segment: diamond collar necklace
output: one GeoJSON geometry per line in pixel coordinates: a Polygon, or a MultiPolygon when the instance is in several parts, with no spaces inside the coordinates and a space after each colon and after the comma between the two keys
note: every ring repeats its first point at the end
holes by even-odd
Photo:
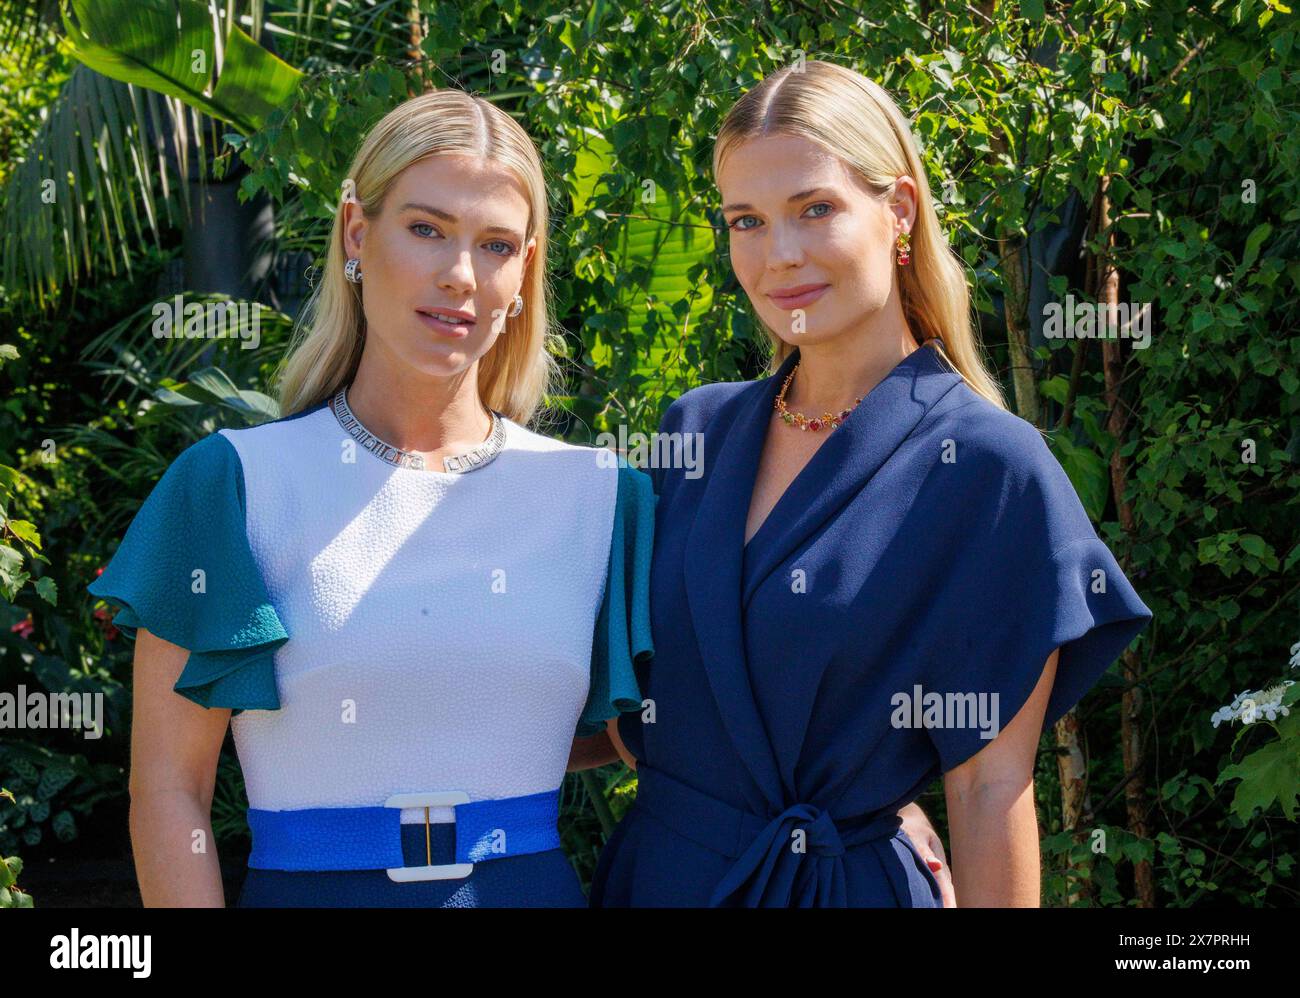
{"type": "MultiPolygon", "coordinates": [[[[366,450],[393,466],[418,470],[426,470],[426,462],[422,455],[393,446],[370,432],[347,405],[345,386],[333,396],[330,406],[342,427],[366,450]]],[[[494,410],[490,410],[493,425],[488,438],[483,444],[459,455],[443,458],[444,470],[449,473],[461,474],[481,468],[493,461],[503,449],[506,441],[506,430],[503,418],[494,410]]]]}

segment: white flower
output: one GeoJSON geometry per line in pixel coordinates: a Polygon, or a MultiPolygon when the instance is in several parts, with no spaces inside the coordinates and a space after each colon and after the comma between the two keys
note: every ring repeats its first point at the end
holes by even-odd
{"type": "Polygon", "coordinates": [[[1280,716],[1289,716],[1289,708],[1280,703],[1287,689],[1296,683],[1291,680],[1286,680],[1274,686],[1258,691],[1244,691],[1236,696],[1230,704],[1215,711],[1211,717],[1212,726],[1217,727],[1221,721],[1239,720],[1244,724],[1250,724],[1263,718],[1273,722],[1280,716]]]}

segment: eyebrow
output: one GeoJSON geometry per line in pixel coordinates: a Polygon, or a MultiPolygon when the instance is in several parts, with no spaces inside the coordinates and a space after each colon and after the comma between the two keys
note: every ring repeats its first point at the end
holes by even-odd
{"type": "MultiPolygon", "coordinates": [[[[457,216],[427,204],[418,202],[406,202],[400,206],[399,211],[415,210],[424,212],[456,225],[460,220],[457,216]]],[[[523,237],[518,231],[505,226],[494,225],[485,227],[484,232],[505,234],[522,241],[523,237]]]]}
{"type": "MultiPolygon", "coordinates": [[[[818,187],[798,192],[790,196],[786,202],[796,202],[816,194],[827,193],[834,193],[828,188],[818,187]]],[[[746,203],[736,203],[723,206],[721,210],[723,213],[734,211],[753,210],[753,205],[746,203]]]]}

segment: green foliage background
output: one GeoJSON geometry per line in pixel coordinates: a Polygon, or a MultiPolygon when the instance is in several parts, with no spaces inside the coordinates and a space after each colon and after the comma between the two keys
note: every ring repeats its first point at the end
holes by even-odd
{"type": "MultiPolygon", "coordinates": [[[[1246,726],[1212,728],[1209,714],[1241,690],[1271,687],[1289,674],[1288,648],[1300,639],[1297,525],[1300,158],[1295,16],[1280,2],[876,3],[667,0],[658,3],[469,0],[459,3],[340,3],[316,20],[298,3],[248,5],[278,31],[248,37],[274,40],[285,70],[246,47],[222,69],[231,79],[202,101],[212,177],[240,174],[244,196],[269,195],[276,206],[276,250],[321,256],[348,161],[367,128],[400,100],[429,86],[460,86],[493,100],[523,123],[543,152],[553,203],[552,282],[568,391],[554,400],[548,428],[583,443],[604,429],[652,430],[671,399],[699,383],[761,376],[766,346],[729,267],[709,168],[713,135],[730,104],[764,75],[805,56],[846,64],[883,83],[911,118],[946,232],[968,267],[989,360],[1023,414],[1032,412],[1156,619],[1134,647],[1142,756],[1136,772],[1125,771],[1120,714],[1125,681],[1117,668],[1078,710],[1089,757],[1090,809],[1077,829],[1062,830],[1055,758],[1046,739],[1037,778],[1046,905],[1135,905],[1134,865],[1150,864],[1159,906],[1294,906],[1300,780],[1300,712],[1246,726]],[[1120,301],[1153,302],[1152,346],[1123,352],[1123,434],[1113,435],[1099,349],[1068,340],[1032,347],[1027,373],[1005,331],[1025,304],[1007,284],[1008,262],[1072,195],[1093,205],[1105,178],[1112,226],[1087,231],[1081,254],[1107,255],[1121,275],[1120,301]],[[246,80],[270,80],[283,101],[252,100],[246,80]],[[1117,451],[1128,469],[1117,497],[1108,466],[1117,451]],[[1132,509],[1132,529],[1120,527],[1120,502],[1132,509]],[[426,30],[412,43],[413,10],[426,30]]],[[[86,840],[76,817],[124,794],[130,650],[82,594],[154,481],[181,447],[220,426],[256,421],[235,393],[269,391],[292,321],[264,323],[262,347],[154,340],[148,332],[156,279],[178,255],[184,212],[135,228],[95,221],[151,194],[169,205],[160,177],[115,173],[69,193],[106,240],[86,256],[73,238],[43,259],[10,252],[41,219],[36,179],[59,139],[37,123],[78,68],[74,55],[80,3],[67,24],[25,23],[0,127],[7,241],[1,313],[8,345],[0,436],[8,584],[0,610],[0,687],[94,688],[110,695],[109,737],[91,744],[58,732],[23,741],[0,731],[0,782],[15,792],[15,807],[0,806],[0,856],[19,848],[73,856],[86,840]]],[[[585,876],[635,786],[621,766],[566,787],[565,844],[585,876]]],[[[245,834],[237,766],[223,764],[214,823],[224,849],[237,851],[245,834]]],[[[162,0],[98,4],[119,40],[158,29],[142,18],[162,0]]],[[[81,58],[108,72],[112,62],[82,38],[81,58]]],[[[1082,295],[1068,275],[1051,276],[1052,293],[1082,295]]],[[[943,823],[938,784],[920,802],[943,823]]],[[[157,72],[127,82],[166,90],[157,72]]]]}

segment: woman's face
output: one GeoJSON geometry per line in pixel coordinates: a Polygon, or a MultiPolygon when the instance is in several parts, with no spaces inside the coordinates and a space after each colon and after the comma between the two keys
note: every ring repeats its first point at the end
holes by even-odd
{"type": "Polygon", "coordinates": [[[827,341],[846,332],[866,329],[871,316],[883,308],[893,292],[895,242],[900,223],[909,230],[914,219],[915,187],[910,177],[898,178],[894,205],[875,197],[844,161],[813,141],[801,137],[774,135],[751,139],[733,147],[721,164],[717,178],[728,228],[732,267],[759,317],[784,341],[793,346],[827,341]]]}
{"type": "Polygon", "coordinates": [[[391,185],[379,216],[366,218],[356,202],[345,205],[344,243],[348,256],[361,258],[361,289],[368,343],[382,352],[389,363],[409,366],[425,374],[444,377],[463,373],[492,347],[522,282],[537,241],[525,237],[531,212],[524,189],[506,168],[474,156],[441,154],[427,157],[407,167],[391,185]]]}

